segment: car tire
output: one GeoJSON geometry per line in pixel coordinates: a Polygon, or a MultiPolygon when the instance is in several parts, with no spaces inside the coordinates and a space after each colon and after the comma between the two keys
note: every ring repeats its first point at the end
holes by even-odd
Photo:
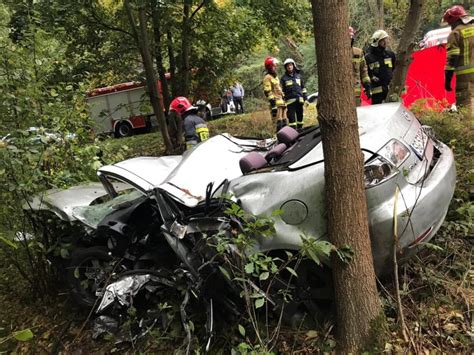
{"type": "Polygon", "coordinates": [[[118,138],[129,137],[133,135],[133,127],[127,122],[121,122],[123,123],[119,123],[116,128],[116,137],[118,138]]]}
{"type": "Polygon", "coordinates": [[[107,247],[96,246],[94,247],[76,249],[72,254],[71,260],[68,268],[66,277],[72,298],[81,307],[91,309],[96,304],[97,298],[95,291],[104,286],[113,270],[113,258],[109,253],[107,247]]]}

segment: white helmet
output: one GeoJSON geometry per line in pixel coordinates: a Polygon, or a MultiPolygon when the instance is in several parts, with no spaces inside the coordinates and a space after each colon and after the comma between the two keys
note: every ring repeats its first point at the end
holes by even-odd
{"type": "Polygon", "coordinates": [[[286,65],[291,63],[292,64],[293,64],[295,70],[297,70],[297,67],[295,61],[291,58],[287,58],[284,62],[284,64],[283,62],[285,69],[286,67],[286,65]]]}
{"type": "Polygon", "coordinates": [[[378,30],[374,32],[371,38],[372,43],[370,44],[374,47],[377,47],[380,40],[390,37],[386,31],[382,30],[378,30]]]}

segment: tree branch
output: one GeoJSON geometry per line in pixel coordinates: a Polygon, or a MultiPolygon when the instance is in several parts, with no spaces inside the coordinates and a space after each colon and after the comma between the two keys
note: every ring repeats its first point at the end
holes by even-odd
{"type": "Polygon", "coordinates": [[[133,34],[121,28],[110,25],[102,21],[95,12],[93,6],[91,9],[91,14],[93,18],[95,21],[95,23],[107,29],[125,34],[133,38],[134,38],[133,34]]]}
{"type": "Polygon", "coordinates": [[[207,0],[203,0],[202,2],[191,15],[189,19],[192,20],[193,18],[207,2],[207,0]]]}

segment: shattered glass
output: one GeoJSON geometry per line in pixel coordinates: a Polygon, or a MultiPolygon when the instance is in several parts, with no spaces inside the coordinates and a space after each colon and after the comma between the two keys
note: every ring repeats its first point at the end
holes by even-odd
{"type": "Polygon", "coordinates": [[[80,206],[73,208],[73,216],[83,223],[92,228],[96,229],[98,225],[106,216],[115,211],[123,207],[127,207],[129,203],[143,196],[143,194],[137,190],[133,189],[127,191],[111,200],[104,203],[95,205],[87,206],[80,206]]]}

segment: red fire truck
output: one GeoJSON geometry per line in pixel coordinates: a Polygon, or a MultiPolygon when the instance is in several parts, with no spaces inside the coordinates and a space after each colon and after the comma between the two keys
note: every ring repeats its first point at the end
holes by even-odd
{"type": "MultiPolygon", "coordinates": [[[[87,93],[87,99],[90,109],[90,114],[95,123],[94,130],[96,134],[107,134],[112,133],[117,137],[125,137],[133,135],[135,132],[140,131],[149,132],[152,126],[156,126],[157,122],[155,117],[146,92],[146,84],[143,82],[128,82],[119,84],[95,89],[87,93]]],[[[158,80],[158,89],[162,88],[158,80]]]]}

